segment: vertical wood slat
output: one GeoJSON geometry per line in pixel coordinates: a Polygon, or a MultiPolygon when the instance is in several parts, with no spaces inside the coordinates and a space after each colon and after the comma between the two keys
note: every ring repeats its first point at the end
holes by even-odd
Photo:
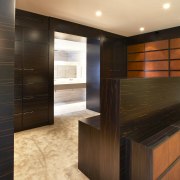
{"type": "Polygon", "coordinates": [[[108,79],[104,79],[102,81],[101,102],[101,112],[103,112],[101,116],[102,119],[101,124],[100,146],[100,179],[107,180],[111,179],[115,180],[119,180],[120,178],[120,120],[119,113],[120,103],[119,99],[118,101],[116,100],[120,98],[120,81],[116,80],[108,79]]]}
{"type": "Polygon", "coordinates": [[[14,67],[14,34],[15,4],[14,0],[1,0],[0,3],[0,179],[4,179],[13,180],[13,166],[14,162],[13,157],[14,152],[13,148],[14,148],[13,114],[14,100],[13,102],[14,90],[13,86],[14,84],[14,75],[13,71],[14,67]]]}

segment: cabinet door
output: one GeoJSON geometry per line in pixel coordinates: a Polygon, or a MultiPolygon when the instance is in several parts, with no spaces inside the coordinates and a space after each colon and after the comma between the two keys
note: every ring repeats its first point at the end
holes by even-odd
{"type": "Polygon", "coordinates": [[[48,120],[48,109],[44,109],[42,110],[38,110],[24,113],[23,116],[23,129],[27,129],[36,127],[47,124],[48,120]]]}
{"type": "Polygon", "coordinates": [[[23,82],[24,84],[37,83],[48,83],[48,73],[47,75],[46,71],[41,70],[37,70],[32,68],[33,69],[24,69],[23,74],[23,82]]]}
{"type": "Polygon", "coordinates": [[[180,178],[180,160],[178,160],[174,166],[167,172],[168,173],[164,175],[161,179],[162,180],[179,180],[180,178]]]}
{"type": "Polygon", "coordinates": [[[18,114],[15,114],[14,117],[14,131],[17,132],[22,130],[22,113],[18,114]]]}
{"type": "Polygon", "coordinates": [[[24,114],[26,112],[36,111],[37,110],[44,109],[48,108],[48,98],[47,96],[44,96],[40,97],[28,97],[23,99],[23,110],[24,114]]]}
{"type": "Polygon", "coordinates": [[[177,132],[177,133],[172,136],[171,138],[170,136],[169,143],[169,164],[172,164],[180,155],[180,132],[177,132]]]}
{"type": "Polygon", "coordinates": [[[152,150],[152,156],[153,160],[152,158],[153,164],[152,163],[153,170],[153,180],[157,180],[158,177],[168,168],[169,164],[168,158],[169,154],[169,144],[168,140],[163,141],[162,143],[152,150]]]}
{"type": "Polygon", "coordinates": [[[24,84],[23,87],[23,97],[28,97],[37,96],[48,95],[48,85],[47,83],[43,83],[39,84],[41,83],[35,84],[37,83],[34,83],[30,84],[24,84]]]}

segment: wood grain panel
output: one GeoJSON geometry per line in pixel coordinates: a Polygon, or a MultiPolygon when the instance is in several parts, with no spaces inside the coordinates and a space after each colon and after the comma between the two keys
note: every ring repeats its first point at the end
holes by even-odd
{"type": "Polygon", "coordinates": [[[144,62],[128,62],[128,70],[144,70],[144,64],[145,66],[144,62]]]}
{"type": "Polygon", "coordinates": [[[153,150],[152,154],[153,158],[153,165],[152,163],[153,171],[153,180],[155,180],[168,168],[169,164],[168,158],[169,154],[169,141],[167,140],[168,141],[163,141],[162,144],[161,144],[153,150]]]}
{"type": "Polygon", "coordinates": [[[170,76],[173,77],[180,77],[180,71],[170,71],[170,76]]]}
{"type": "Polygon", "coordinates": [[[174,60],[170,62],[170,70],[180,70],[180,60],[174,60]]]}
{"type": "Polygon", "coordinates": [[[48,56],[49,54],[49,36],[48,17],[35,14],[19,10],[16,10],[16,47],[16,65],[17,67],[15,71],[16,82],[15,89],[15,100],[20,99],[22,103],[21,111],[15,112],[15,128],[17,131],[49,124],[47,112],[42,113],[42,108],[48,110],[48,100],[49,90],[48,92],[49,84],[49,66],[48,68],[49,60],[48,56]],[[41,111],[37,111],[40,107],[41,111]],[[19,73],[22,71],[22,74],[19,73]],[[28,112],[28,114],[24,114],[28,112]]]}
{"type": "Polygon", "coordinates": [[[100,117],[98,116],[94,116],[96,117],[89,118],[85,120],[79,121],[79,129],[78,152],[78,167],[85,175],[91,179],[99,179],[100,167],[100,122],[100,117]]]}
{"type": "Polygon", "coordinates": [[[170,42],[170,48],[180,48],[180,38],[174,38],[176,39],[171,39],[170,42]]]}
{"type": "Polygon", "coordinates": [[[14,37],[15,31],[14,33],[15,15],[15,4],[14,0],[1,0],[0,3],[0,179],[5,180],[13,180],[14,152],[14,137],[13,120],[14,98],[13,100],[14,94],[14,72],[13,74],[14,68],[14,37]]]}
{"type": "Polygon", "coordinates": [[[134,54],[128,54],[128,61],[144,61],[145,59],[145,54],[143,53],[136,53],[134,54]]]}
{"type": "Polygon", "coordinates": [[[120,99],[120,80],[105,79],[102,81],[101,106],[101,112],[103,112],[101,118],[102,118],[101,123],[101,127],[100,148],[100,179],[105,180],[113,179],[114,180],[119,180],[120,178],[120,119],[119,121],[120,117],[119,111],[120,107],[120,101],[117,101],[117,99],[120,99]]]}
{"type": "Polygon", "coordinates": [[[134,45],[128,46],[128,51],[127,49],[128,53],[142,52],[146,51],[145,50],[145,44],[138,44],[134,45]]]}
{"type": "Polygon", "coordinates": [[[150,171],[150,165],[149,158],[148,149],[145,149],[143,145],[138,143],[137,142],[128,140],[131,144],[131,153],[130,172],[131,170],[130,176],[132,176],[128,179],[133,180],[150,180],[149,175],[150,177],[149,169],[150,171]]]}
{"type": "Polygon", "coordinates": [[[145,72],[145,77],[149,78],[162,77],[168,77],[169,76],[169,72],[167,71],[160,71],[158,72],[145,72]]]}
{"type": "Polygon", "coordinates": [[[169,180],[179,180],[180,178],[180,157],[178,161],[170,171],[168,174],[169,174],[169,180]]]}
{"type": "Polygon", "coordinates": [[[169,45],[168,44],[168,40],[164,40],[162,41],[157,41],[153,42],[145,43],[145,51],[150,51],[159,50],[168,49],[169,45]]]}
{"type": "Polygon", "coordinates": [[[180,59],[180,49],[176,49],[174,50],[170,50],[170,58],[173,59],[180,59]]]}
{"type": "Polygon", "coordinates": [[[162,50],[162,51],[148,52],[145,53],[145,60],[168,60],[169,56],[168,55],[168,50],[162,50]]]}
{"type": "Polygon", "coordinates": [[[143,71],[128,71],[128,78],[141,78],[145,77],[145,72],[143,71]]]}
{"type": "Polygon", "coordinates": [[[180,132],[178,132],[175,134],[171,137],[170,136],[169,143],[169,164],[172,164],[179,156],[180,158],[180,132]]]}
{"type": "MultiPolygon", "coordinates": [[[[158,112],[162,109],[169,107],[175,104],[179,104],[180,102],[180,98],[179,94],[180,90],[180,78],[138,78],[136,79],[122,79],[121,82],[121,112],[120,110],[121,122],[123,124],[130,123],[135,121],[140,118],[141,116],[143,120],[143,117],[148,114],[152,114],[154,112],[158,112]]],[[[159,116],[160,117],[163,115],[159,116]]]]}
{"type": "Polygon", "coordinates": [[[146,62],[145,65],[145,70],[168,70],[169,66],[169,65],[168,61],[158,61],[154,62],[146,62]]]}
{"type": "Polygon", "coordinates": [[[88,38],[87,41],[87,73],[86,84],[87,82],[86,95],[86,105],[87,109],[94,110],[92,111],[100,112],[100,41],[97,39],[92,39],[88,38]]]}
{"type": "Polygon", "coordinates": [[[161,178],[159,179],[162,180],[179,180],[180,178],[180,159],[176,161],[175,164],[172,165],[172,166],[165,175],[161,178]]]}

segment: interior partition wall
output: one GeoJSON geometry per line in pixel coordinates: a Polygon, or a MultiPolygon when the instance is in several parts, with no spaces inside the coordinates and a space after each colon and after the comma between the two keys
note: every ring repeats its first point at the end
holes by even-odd
{"type": "Polygon", "coordinates": [[[101,79],[109,77],[127,77],[126,62],[126,51],[125,37],[118,35],[106,32],[101,30],[86,26],[54,18],[50,18],[49,21],[50,34],[49,35],[49,45],[50,49],[49,54],[49,73],[50,93],[51,91],[50,98],[49,120],[53,123],[54,113],[53,107],[54,103],[54,61],[54,32],[58,32],[70,34],[80,36],[87,37],[87,65],[86,100],[87,106],[86,104],[87,109],[93,110],[99,112],[101,111],[100,102],[100,83],[101,79]]]}
{"type": "Polygon", "coordinates": [[[14,0],[1,0],[0,3],[0,180],[9,180],[13,179],[13,166],[14,162],[13,158],[14,150],[14,137],[13,120],[14,98],[14,42],[14,34],[15,12],[15,4],[14,0]]]}

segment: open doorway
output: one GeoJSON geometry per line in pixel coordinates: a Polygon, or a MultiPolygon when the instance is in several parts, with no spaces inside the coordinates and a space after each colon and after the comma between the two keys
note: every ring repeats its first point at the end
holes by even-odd
{"type": "Polygon", "coordinates": [[[86,74],[87,54],[87,38],[85,37],[78,36],[57,32],[55,32],[54,35],[54,116],[83,110],[87,109],[86,108],[86,74]]]}

